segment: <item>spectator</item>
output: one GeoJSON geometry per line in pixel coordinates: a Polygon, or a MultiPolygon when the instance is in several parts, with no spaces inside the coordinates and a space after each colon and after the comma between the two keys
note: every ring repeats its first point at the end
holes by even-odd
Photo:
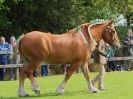
{"type": "MultiPolygon", "coordinates": [[[[129,56],[133,55],[133,34],[132,29],[129,28],[127,32],[127,34],[125,38],[124,37],[123,45],[127,45],[123,48],[123,52],[124,56],[129,56]]],[[[133,60],[127,60],[129,61],[124,61],[124,63],[126,67],[124,67],[128,69],[126,70],[130,70],[133,66],[133,60]]]]}
{"type": "Polygon", "coordinates": [[[49,73],[49,65],[47,64],[42,64],[40,68],[39,66],[33,73],[34,78],[35,77],[40,76],[47,76],[49,73]]]}
{"type": "Polygon", "coordinates": [[[49,65],[47,64],[43,64],[41,67],[41,75],[43,76],[47,76],[49,72],[49,65]]]}
{"type": "MultiPolygon", "coordinates": [[[[17,52],[15,48],[16,40],[14,36],[11,36],[10,39],[10,45],[12,49],[13,53],[16,53],[17,52]]],[[[14,64],[18,63],[17,62],[17,54],[12,54],[11,54],[9,59],[9,63],[14,64]]]]}
{"type": "Polygon", "coordinates": [[[129,55],[133,54],[133,48],[130,46],[133,46],[133,34],[132,29],[128,29],[128,31],[126,37],[124,39],[123,44],[128,46],[124,48],[123,51],[123,52],[125,56],[129,56],[129,55]]]}
{"type": "MultiPolygon", "coordinates": [[[[11,36],[10,39],[10,45],[12,49],[13,53],[14,54],[10,54],[9,61],[10,64],[19,64],[20,59],[19,58],[19,54],[18,56],[17,51],[15,47],[16,43],[16,40],[14,36],[11,36]]],[[[11,75],[10,79],[13,80],[15,79],[15,69],[13,68],[11,68],[11,73],[10,77],[11,75]]]]}
{"type": "MultiPolygon", "coordinates": [[[[5,41],[5,37],[1,36],[0,39],[0,51],[4,51],[2,52],[7,51],[11,51],[11,49],[10,45],[6,42],[5,41]]],[[[0,64],[3,65],[7,64],[8,62],[8,55],[6,54],[0,54],[0,64]]],[[[5,69],[6,68],[0,68],[0,80],[3,80],[4,79],[5,69]]]]}
{"type": "MultiPolygon", "coordinates": [[[[106,50],[108,59],[114,57],[114,51],[109,44],[106,44],[106,50]]],[[[115,67],[114,61],[108,61],[107,64],[108,62],[108,66],[109,72],[110,70],[115,71],[116,69],[116,65],[115,67]]]]}

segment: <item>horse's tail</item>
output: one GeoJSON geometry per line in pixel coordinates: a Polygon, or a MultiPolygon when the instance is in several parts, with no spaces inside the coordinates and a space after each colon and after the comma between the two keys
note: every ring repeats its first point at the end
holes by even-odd
{"type": "Polygon", "coordinates": [[[15,48],[14,46],[15,50],[17,50],[19,49],[19,44],[21,40],[24,36],[24,34],[21,35],[21,37],[20,35],[16,41],[15,48]]]}

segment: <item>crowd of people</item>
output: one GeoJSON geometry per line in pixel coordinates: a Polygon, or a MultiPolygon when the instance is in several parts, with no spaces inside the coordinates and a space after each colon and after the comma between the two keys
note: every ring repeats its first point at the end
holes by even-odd
{"type": "MultiPolygon", "coordinates": [[[[13,52],[14,47],[15,43],[16,40],[14,36],[10,37],[10,43],[7,43],[4,36],[1,36],[0,39],[0,51],[2,52],[7,51],[13,52]]],[[[3,65],[10,63],[13,63],[14,62],[15,64],[15,60],[12,58],[10,57],[14,57],[14,56],[6,54],[2,54],[1,52],[0,56],[0,64],[3,65]]],[[[3,80],[4,78],[5,72],[6,74],[6,69],[4,68],[0,68],[0,80],[3,80]]],[[[12,74],[11,76],[13,76],[12,74]]],[[[12,77],[11,79],[13,79],[12,77]]]]}
{"type": "MultiPolygon", "coordinates": [[[[108,58],[108,59],[115,56],[115,50],[102,40],[100,41],[99,41],[97,46],[96,49],[93,54],[94,62],[100,65],[104,65],[107,64],[108,66],[109,71],[113,71],[117,70],[117,64],[114,63],[114,61],[106,61],[106,58],[108,58]]],[[[14,36],[12,36],[10,37],[10,41],[11,42],[7,43],[4,36],[0,36],[0,52],[7,51],[9,51],[13,53],[15,52],[15,53],[18,51],[15,48],[16,40],[14,36]]],[[[124,49],[124,55],[127,56],[133,55],[133,34],[132,29],[128,29],[127,36],[125,36],[125,37],[122,43],[123,43],[123,45],[129,46],[127,47],[122,48],[124,49]]],[[[11,64],[19,64],[20,62],[20,58],[19,54],[3,54],[1,52],[0,57],[0,65],[11,64]]],[[[49,72],[49,65],[47,65],[43,64],[41,67],[34,71],[33,75],[36,77],[37,76],[47,76],[49,72]]],[[[6,72],[6,68],[0,68],[0,80],[3,80],[4,78],[4,76],[6,72]]],[[[11,80],[15,79],[15,73],[14,73],[15,71],[12,67],[10,70],[10,78],[11,80]]],[[[64,74],[66,74],[67,67],[65,64],[64,69],[64,74]]],[[[132,62],[131,60],[130,62],[132,62]]]]}

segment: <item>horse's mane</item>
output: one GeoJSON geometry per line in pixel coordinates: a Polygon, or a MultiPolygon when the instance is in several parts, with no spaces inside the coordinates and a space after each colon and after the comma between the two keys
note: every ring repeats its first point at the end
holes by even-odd
{"type": "Polygon", "coordinates": [[[105,24],[107,22],[100,22],[98,23],[91,23],[90,26],[91,24],[90,28],[93,27],[94,27],[105,24]]]}
{"type": "Polygon", "coordinates": [[[95,27],[96,26],[105,24],[105,22],[101,22],[97,23],[84,23],[77,27],[69,30],[66,32],[64,33],[71,33],[75,31],[76,33],[77,29],[77,28],[81,27],[83,25],[87,25],[91,27],[88,28],[95,27]],[[90,26],[90,25],[91,25],[92,26],[90,26]]]}
{"type": "Polygon", "coordinates": [[[76,28],[72,28],[74,29],[71,29],[66,32],[64,32],[68,34],[76,31],[76,28]]]}

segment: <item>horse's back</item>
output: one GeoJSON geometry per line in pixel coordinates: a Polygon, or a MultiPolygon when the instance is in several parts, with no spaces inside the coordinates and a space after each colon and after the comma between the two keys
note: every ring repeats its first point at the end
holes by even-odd
{"type": "Polygon", "coordinates": [[[49,51],[50,41],[49,37],[47,36],[51,34],[47,33],[45,33],[37,31],[32,31],[34,32],[30,32],[25,35],[21,40],[20,45],[21,52],[20,54],[24,56],[31,57],[38,59],[41,58],[39,59],[43,58],[43,57],[45,53],[45,57],[49,52],[47,51],[49,51]]]}

